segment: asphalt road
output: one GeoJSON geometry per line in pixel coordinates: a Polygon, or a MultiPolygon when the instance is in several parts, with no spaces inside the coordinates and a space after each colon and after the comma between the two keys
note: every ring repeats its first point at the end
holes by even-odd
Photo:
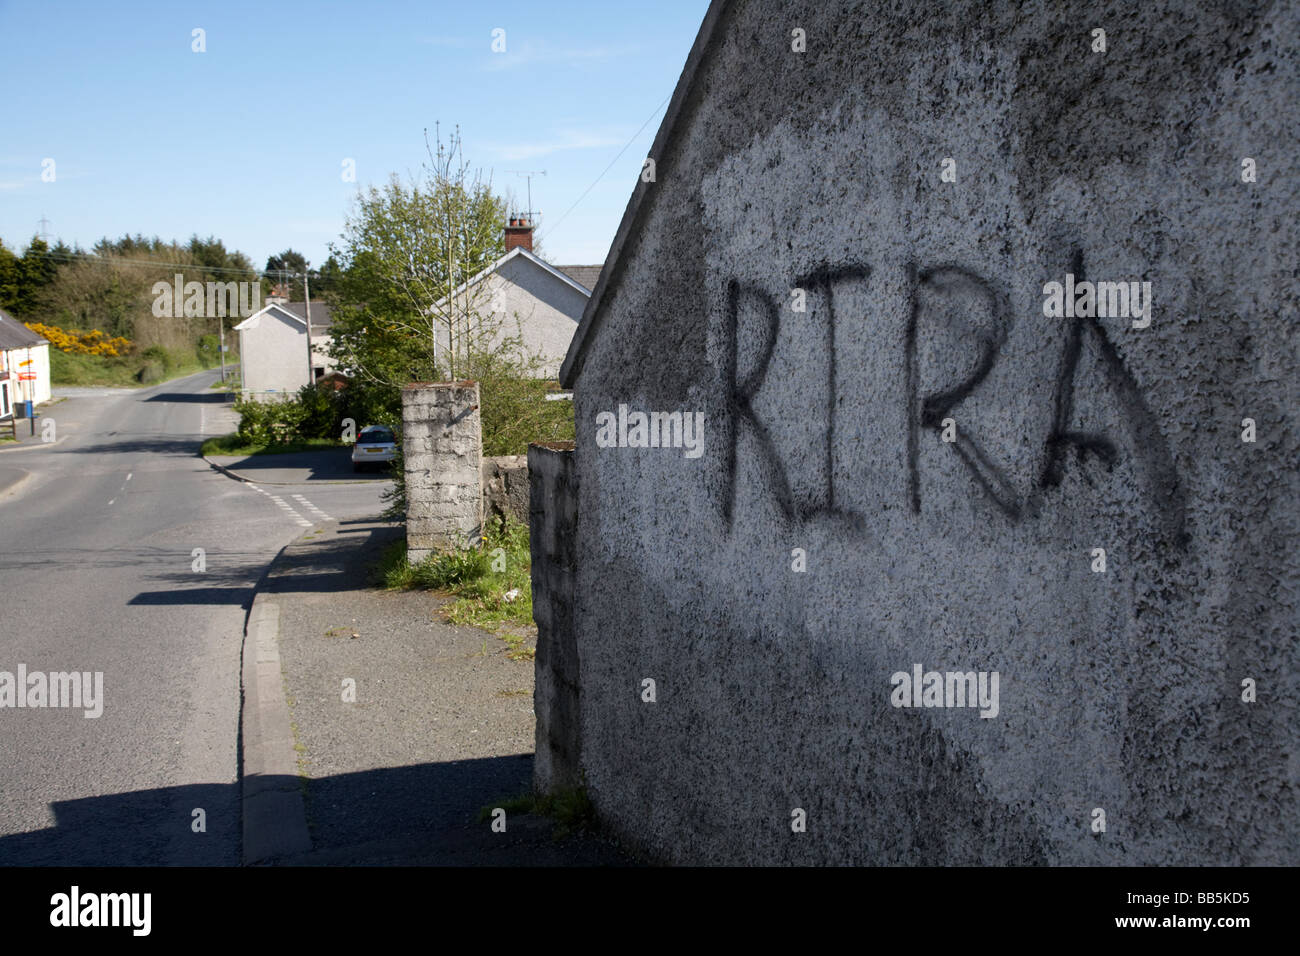
{"type": "Polygon", "coordinates": [[[140,391],[84,390],[43,410],[56,424],[57,444],[0,452],[0,468],[28,472],[26,479],[0,491],[0,836],[0,865],[238,864],[241,826],[237,776],[240,651],[245,617],[253,588],[278,550],[317,523],[377,516],[386,482],[255,487],[213,471],[196,453],[201,439],[232,430],[235,419],[223,395],[208,388],[218,373],[207,372],[140,391]],[[21,664],[31,672],[103,672],[102,716],[87,718],[81,708],[4,706],[4,672],[16,675],[21,664]],[[195,569],[198,548],[203,549],[203,570],[195,569]]]}

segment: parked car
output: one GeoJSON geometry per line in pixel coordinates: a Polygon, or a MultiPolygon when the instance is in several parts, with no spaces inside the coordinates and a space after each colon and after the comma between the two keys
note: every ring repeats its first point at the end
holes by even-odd
{"type": "Polygon", "coordinates": [[[391,465],[396,456],[395,436],[391,430],[384,426],[373,425],[364,427],[359,433],[351,454],[354,473],[364,471],[368,466],[391,465]]]}

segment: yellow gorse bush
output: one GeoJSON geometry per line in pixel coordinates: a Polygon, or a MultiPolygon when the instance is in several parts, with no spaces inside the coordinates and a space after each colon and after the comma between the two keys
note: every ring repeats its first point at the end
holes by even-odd
{"type": "Polygon", "coordinates": [[[106,338],[104,333],[98,329],[85,332],[73,330],[64,330],[57,327],[38,323],[23,323],[31,330],[49,341],[54,348],[70,353],[116,357],[128,353],[133,345],[127,338],[121,337],[106,338]]]}

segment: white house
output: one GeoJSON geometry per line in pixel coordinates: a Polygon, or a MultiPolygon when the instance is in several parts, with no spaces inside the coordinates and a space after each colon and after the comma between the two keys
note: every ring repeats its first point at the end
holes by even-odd
{"type": "Polygon", "coordinates": [[[311,303],[311,357],[308,359],[306,307],[302,302],[293,303],[282,300],[270,300],[265,306],[234,327],[239,336],[242,389],[242,397],[266,401],[292,398],[304,384],[317,380],[335,369],[335,363],[328,353],[331,316],[329,307],[321,303],[311,303]]]}
{"type": "MultiPolygon", "coordinates": [[[[541,356],[543,363],[537,374],[542,377],[555,378],[602,269],[601,265],[553,266],[532,253],[532,224],[526,220],[512,217],[505,229],[506,254],[453,293],[452,300],[457,303],[472,302],[472,310],[491,317],[496,333],[487,337],[487,344],[496,344],[506,336],[518,336],[529,353],[541,356]]],[[[440,354],[448,349],[448,334],[444,329],[439,338],[440,354]]]]}
{"type": "Polygon", "coordinates": [[[51,397],[49,342],[31,330],[4,311],[0,309],[0,420],[21,412],[20,403],[30,400],[36,405],[49,401],[51,397]]]}

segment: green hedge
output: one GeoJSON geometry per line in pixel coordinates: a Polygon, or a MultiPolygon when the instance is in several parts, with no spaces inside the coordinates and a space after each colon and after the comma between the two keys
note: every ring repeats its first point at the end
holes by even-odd
{"type": "Polygon", "coordinates": [[[247,445],[285,444],[290,442],[314,439],[340,440],[342,433],[342,421],[346,416],[345,402],[339,397],[342,393],[329,386],[305,385],[294,398],[282,401],[264,402],[253,400],[236,401],[234,408],[241,418],[237,433],[242,442],[247,445]]]}

